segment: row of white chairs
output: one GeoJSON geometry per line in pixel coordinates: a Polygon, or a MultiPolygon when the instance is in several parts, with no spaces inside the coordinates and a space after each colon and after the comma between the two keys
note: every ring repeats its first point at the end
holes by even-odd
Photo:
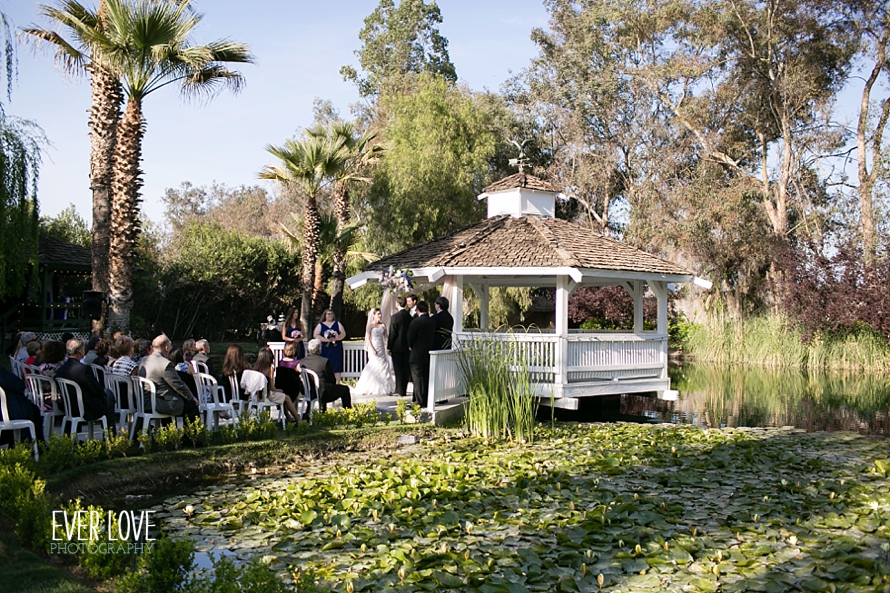
{"type": "MultiPolygon", "coordinates": [[[[83,417],[84,404],[82,390],[77,383],[61,378],[54,379],[41,373],[37,368],[17,361],[12,370],[25,378],[27,392],[44,415],[44,432],[46,437],[54,430],[57,418],[61,418],[60,433],[78,434],[81,425],[86,423],[88,440],[94,437],[95,423],[100,423],[103,431],[109,429],[105,417],[90,422],[83,417]],[[48,410],[44,402],[52,402],[48,410]]],[[[157,411],[157,391],[154,383],[142,377],[128,377],[115,374],[105,367],[92,365],[96,378],[114,394],[119,427],[127,426],[131,441],[134,437],[140,419],[143,433],[147,431],[151,421],[176,418],[157,411]],[[150,403],[146,410],[146,393],[150,403]]],[[[243,412],[258,414],[265,409],[277,408],[279,420],[284,428],[286,418],[283,404],[277,404],[269,400],[269,390],[267,381],[262,381],[263,389],[248,393],[248,400],[228,399],[224,390],[213,376],[205,372],[195,372],[194,376],[199,396],[200,410],[205,426],[218,429],[221,415],[227,414],[235,423],[243,412]]],[[[312,370],[300,369],[305,394],[295,403],[298,411],[311,421],[314,409],[320,407],[317,396],[319,383],[318,376],[312,370]]],[[[231,393],[239,394],[239,387],[233,375],[230,379],[231,393]]],[[[5,419],[0,430],[10,429],[5,419]]],[[[3,407],[3,418],[7,419],[8,415],[3,407]]]]}

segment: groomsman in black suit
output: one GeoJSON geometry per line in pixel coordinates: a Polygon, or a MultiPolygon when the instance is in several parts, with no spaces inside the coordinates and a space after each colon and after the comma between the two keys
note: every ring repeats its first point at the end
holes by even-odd
{"type": "Polygon", "coordinates": [[[419,301],[417,305],[418,316],[413,319],[409,328],[408,343],[410,350],[409,360],[414,390],[413,401],[423,407],[427,405],[430,359],[430,352],[433,348],[436,328],[434,319],[428,315],[429,307],[425,301],[419,301]]]}
{"type": "Polygon", "coordinates": [[[405,298],[406,298],[406,307],[411,317],[413,318],[417,317],[418,312],[417,309],[417,305],[418,301],[416,295],[412,294],[408,294],[405,298]]]}
{"type": "Polygon", "coordinates": [[[435,335],[434,346],[433,350],[451,350],[451,335],[453,331],[454,320],[452,316],[448,311],[449,307],[449,302],[446,297],[440,296],[435,301],[436,312],[433,316],[436,328],[435,335]]]}
{"type": "Polygon", "coordinates": [[[410,313],[405,309],[406,303],[406,298],[399,295],[396,299],[397,312],[391,318],[390,323],[391,327],[388,336],[387,350],[392,359],[395,377],[396,393],[401,397],[407,397],[407,385],[411,378],[411,372],[409,364],[409,354],[408,337],[409,327],[412,321],[410,313]]]}

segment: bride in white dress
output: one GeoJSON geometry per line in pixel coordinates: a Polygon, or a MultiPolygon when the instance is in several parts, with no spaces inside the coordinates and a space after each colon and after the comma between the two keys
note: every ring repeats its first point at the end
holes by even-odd
{"type": "Polygon", "coordinates": [[[393,369],[391,361],[386,352],[387,336],[387,328],[382,322],[382,314],[380,309],[375,308],[371,310],[365,336],[365,346],[368,356],[368,361],[362,372],[356,385],[352,392],[359,395],[383,396],[392,394],[395,390],[395,382],[393,369]]]}

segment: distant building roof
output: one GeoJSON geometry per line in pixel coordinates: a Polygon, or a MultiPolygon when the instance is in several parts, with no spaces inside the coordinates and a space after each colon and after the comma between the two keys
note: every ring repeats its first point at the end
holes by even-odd
{"type": "Polygon", "coordinates": [[[548,182],[524,172],[520,172],[502,179],[490,185],[483,190],[484,193],[491,193],[521,188],[558,193],[561,191],[548,182]]]}
{"type": "Polygon", "coordinates": [[[54,237],[40,236],[39,243],[38,263],[44,266],[55,269],[81,269],[85,271],[91,271],[91,250],[54,237]]]}
{"type": "Polygon", "coordinates": [[[534,216],[513,217],[506,215],[491,218],[370,263],[365,267],[365,271],[383,271],[392,266],[397,268],[464,267],[491,267],[510,268],[529,267],[595,269],[689,276],[693,273],[675,264],[624,243],[603,237],[594,231],[564,220],[550,217],[534,216]]]}

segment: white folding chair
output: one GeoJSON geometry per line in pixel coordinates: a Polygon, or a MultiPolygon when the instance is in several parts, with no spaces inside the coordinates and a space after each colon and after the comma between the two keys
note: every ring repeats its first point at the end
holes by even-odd
{"type": "Polygon", "coordinates": [[[39,455],[37,444],[36,429],[34,422],[30,420],[14,420],[10,419],[5,391],[0,387],[0,412],[2,412],[2,422],[0,422],[0,432],[6,430],[10,430],[14,431],[14,437],[17,441],[21,441],[21,431],[25,429],[29,430],[33,445],[34,458],[38,461],[39,455]]]}
{"type": "MultiPolygon", "coordinates": [[[[142,418],[142,431],[145,435],[148,431],[149,425],[152,420],[171,419],[176,423],[176,416],[157,412],[157,393],[156,386],[154,382],[143,377],[136,376],[132,378],[137,407],[136,418],[142,418]],[[149,399],[146,403],[146,397],[149,399]]],[[[130,435],[130,440],[135,439],[135,429],[130,435]]]]}
{"type": "MultiPolygon", "coordinates": [[[[312,417],[313,401],[320,411],[321,407],[320,402],[320,381],[318,376],[314,371],[305,368],[301,366],[301,376],[304,388],[304,393],[301,400],[306,402],[306,406],[303,415],[308,414],[310,426],[312,423],[312,417]]],[[[299,401],[298,403],[298,412],[299,410],[299,401]]]]}
{"type": "Polygon", "coordinates": [[[201,373],[209,375],[209,369],[206,363],[199,361],[192,360],[191,363],[193,370],[197,373],[201,373]]]}
{"type": "MultiPolygon", "coordinates": [[[[56,383],[51,377],[40,374],[28,374],[25,380],[33,403],[38,406],[44,419],[44,436],[47,437],[53,433],[56,418],[64,418],[65,414],[63,403],[60,398],[56,383]],[[49,400],[52,409],[47,410],[46,404],[49,400]]],[[[60,432],[64,433],[64,420],[60,432]]]]}
{"type": "Polygon", "coordinates": [[[66,423],[71,422],[70,434],[74,436],[78,435],[78,428],[81,423],[87,423],[87,441],[93,438],[95,422],[101,422],[104,436],[104,431],[108,429],[108,424],[104,415],[97,421],[86,420],[83,416],[84,412],[84,407],[83,394],[81,388],[76,382],[62,378],[56,378],[59,388],[64,407],[65,414],[62,423],[62,432],[64,433],[66,423]],[[77,405],[75,413],[75,401],[77,405]]]}
{"type": "Polygon", "coordinates": [[[239,415],[245,410],[249,410],[249,400],[242,400],[239,396],[241,389],[236,376],[231,374],[228,378],[232,396],[229,402],[231,404],[236,408],[239,415]]]}
{"type": "Polygon", "coordinates": [[[11,372],[20,378],[23,378],[24,372],[24,363],[18,360],[13,356],[9,356],[11,372]]]}
{"type": "Polygon", "coordinates": [[[135,422],[138,409],[135,396],[135,391],[131,377],[116,374],[109,372],[105,374],[105,386],[114,393],[115,401],[115,410],[118,415],[118,426],[128,426],[128,433],[132,434],[135,428],[135,422]]]}
{"type": "Polygon", "coordinates": [[[210,427],[213,419],[213,430],[218,430],[219,426],[219,414],[225,412],[229,412],[233,419],[233,422],[237,423],[238,417],[235,411],[234,405],[226,399],[225,391],[223,387],[219,386],[215,378],[211,375],[206,373],[196,372],[194,377],[198,391],[200,403],[200,410],[205,416],[205,426],[210,427]]]}
{"type": "Polygon", "coordinates": [[[242,386],[246,381],[250,382],[252,377],[257,376],[261,377],[262,381],[257,378],[254,383],[262,384],[262,389],[249,391],[245,388],[250,397],[248,406],[248,410],[253,414],[258,415],[266,408],[272,409],[277,407],[279,414],[279,421],[284,429],[286,425],[286,420],[284,403],[277,404],[268,399],[269,387],[268,380],[264,374],[253,370],[246,370],[242,372],[242,386]]]}
{"type": "Polygon", "coordinates": [[[94,364],[91,364],[90,366],[96,379],[100,385],[105,385],[105,376],[107,372],[107,367],[102,366],[94,364]]]}

